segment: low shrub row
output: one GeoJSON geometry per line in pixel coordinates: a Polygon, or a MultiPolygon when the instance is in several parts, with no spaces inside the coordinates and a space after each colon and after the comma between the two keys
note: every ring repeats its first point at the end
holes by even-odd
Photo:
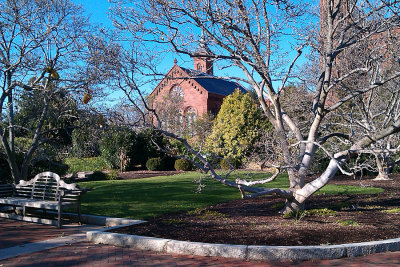
{"type": "Polygon", "coordinates": [[[146,168],[149,170],[154,171],[158,171],[171,170],[172,163],[175,170],[186,171],[194,170],[193,169],[193,164],[192,164],[188,161],[184,159],[179,159],[175,160],[172,158],[168,157],[162,158],[159,157],[155,158],[150,158],[146,163],[146,168]]]}

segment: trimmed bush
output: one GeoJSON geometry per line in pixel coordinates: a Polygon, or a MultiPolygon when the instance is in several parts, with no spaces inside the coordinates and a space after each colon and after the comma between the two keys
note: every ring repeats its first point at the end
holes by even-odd
{"type": "Polygon", "coordinates": [[[149,170],[154,171],[158,171],[162,170],[162,165],[161,158],[159,157],[157,158],[149,158],[146,163],[146,168],[149,170]]]}
{"type": "Polygon", "coordinates": [[[89,181],[94,181],[111,180],[117,180],[118,178],[118,171],[116,170],[112,170],[109,172],[95,171],[94,173],[89,175],[88,178],[89,181]]]}
{"type": "Polygon", "coordinates": [[[230,170],[231,168],[231,167],[226,159],[222,159],[220,162],[220,168],[224,170],[230,170]]]}
{"type": "Polygon", "coordinates": [[[175,162],[174,166],[175,170],[180,171],[189,171],[193,169],[193,167],[192,163],[187,160],[183,159],[177,159],[175,162]]]}
{"type": "Polygon", "coordinates": [[[231,168],[231,166],[229,164],[230,163],[234,168],[238,168],[242,165],[241,164],[239,160],[231,159],[233,158],[229,158],[227,159],[222,159],[220,162],[220,168],[224,170],[230,170],[231,168]],[[228,159],[229,161],[229,163],[228,164],[228,159]]]}

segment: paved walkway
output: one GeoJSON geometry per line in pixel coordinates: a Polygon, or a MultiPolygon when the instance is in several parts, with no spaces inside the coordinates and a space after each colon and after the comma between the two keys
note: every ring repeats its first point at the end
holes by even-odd
{"type": "MultiPolygon", "coordinates": [[[[129,248],[124,248],[98,244],[94,244],[77,240],[73,242],[66,242],[61,246],[36,252],[31,252],[15,257],[8,258],[4,260],[0,260],[0,267],[11,266],[360,266],[364,267],[371,266],[400,266],[400,252],[392,252],[369,255],[369,256],[353,258],[346,258],[334,260],[321,260],[298,262],[285,261],[281,262],[263,261],[265,262],[253,261],[244,261],[236,259],[213,257],[203,257],[166,254],[129,248]]],[[[16,221],[0,218],[0,254],[5,251],[15,248],[11,246],[27,247],[32,246],[32,242],[36,243],[41,242],[48,242],[66,235],[78,235],[84,233],[83,228],[71,226],[64,227],[63,229],[58,229],[54,227],[16,221]]]]}

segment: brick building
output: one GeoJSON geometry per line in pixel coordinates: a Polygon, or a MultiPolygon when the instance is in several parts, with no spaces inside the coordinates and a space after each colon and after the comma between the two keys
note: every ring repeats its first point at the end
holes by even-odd
{"type": "Polygon", "coordinates": [[[172,67],[152,92],[149,96],[151,106],[155,109],[165,128],[179,132],[181,128],[187,128],[197,118],[208,113],[216,115],[220,109],[224,97],[229,95],[234,92],[237,88],[245,93],[247,91],[239,84],[229,80],[217,77],[213,75],[213,59],[210,57],[211,53],[203,38],[193,58],[194,69],[185,68],[177,65],[176,58],[172,67]]]}

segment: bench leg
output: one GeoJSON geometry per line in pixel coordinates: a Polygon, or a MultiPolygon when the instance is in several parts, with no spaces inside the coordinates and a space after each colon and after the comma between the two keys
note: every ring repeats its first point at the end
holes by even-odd
{"type": "Polygon", "coordinates": [[[26,209],[25,205],[22,206],[23,210],[23,214],[22,212],[24,218],[26,214],[26,209]]]}
{"type": "Polygon", "coordinates": [[[60,228],[61,228],[61,204],[58,209],[58,218],[57,227],[60,228]]]}
{"type": "Polygon", "coordinates": [[[78,224],[81,225],[82,225],[81,214],[81,209],[79,203],[77,207],[78,215],[78,224]]]}

